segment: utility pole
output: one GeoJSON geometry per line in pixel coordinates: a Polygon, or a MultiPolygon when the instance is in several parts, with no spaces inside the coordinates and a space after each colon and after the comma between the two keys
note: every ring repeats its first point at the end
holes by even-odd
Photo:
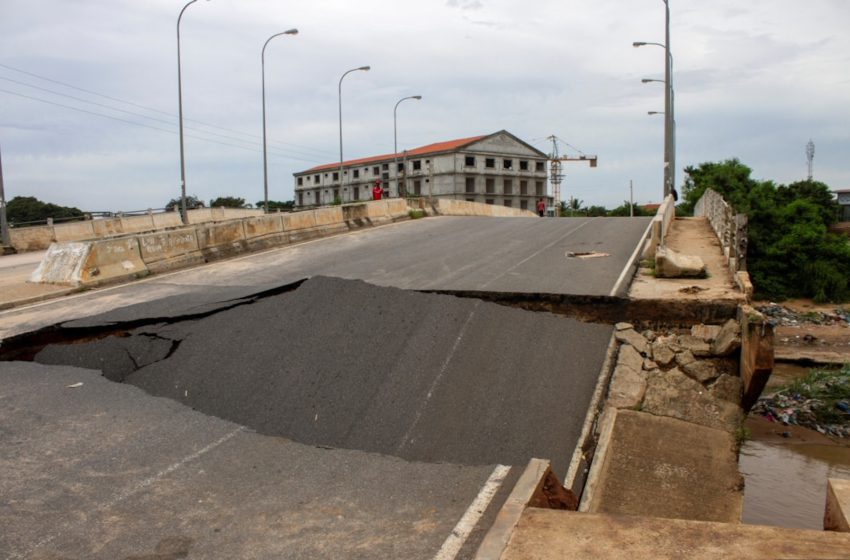
{"type": "Polygon", "coordinates": [[[815,152],[815,146],[812,140],[810,139],[806,146],[807,166],[808,173],[807,178],[808,181],[812,181],[813,177],[813,160],[815,152]]]}
{"type": "MultiPolygon", "coordinates": [[[[2,166],[2,158],[0,155],[0,245],[7,247],[11,246],[11,242],[8,227],[6,211],[6,204],[3,179],[2,166]]],[[[6,251],[0,251],[1,255],[6,251]]]]}
{"type": "Polygon", "coordinates": [[[630,194],[629,199],[630,217],[634,217],[633,204],[633,180],[630,180],[630,194]]]}

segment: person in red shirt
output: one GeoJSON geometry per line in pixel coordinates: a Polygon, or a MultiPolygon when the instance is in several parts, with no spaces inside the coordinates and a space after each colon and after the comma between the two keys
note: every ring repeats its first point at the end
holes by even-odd
{"type": "Polygon", "coordinates": [[[545,216],[546,206],[545,201],[541,198],[537,204],[537,211],[540,217],[544,217],[545,216]]]}
{"type": "Polygon", "coordinates": [[[373,200],[382,200],[383,190],[381,185],[382,181],[379,179],[377,179],[373,188],[372,192],[373,200]]]}

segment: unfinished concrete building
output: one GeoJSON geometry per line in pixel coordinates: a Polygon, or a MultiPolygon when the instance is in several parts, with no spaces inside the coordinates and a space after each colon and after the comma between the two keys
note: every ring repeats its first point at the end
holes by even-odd
{"type": "Polygon", "coordinates": [[[403,196],[442,197],[534,210],[537,201],[543,197],[549,206],[551,200],[547,193],[547,155],[507,131],[503,130],[492,134],[435,143],[398,153],[370,157],[321,165],[295,174],[295,202],[297,207],[308,207],[339,202],[346,203],[372,199],[372,187],[379,178],[391,197],[403,196]]]}

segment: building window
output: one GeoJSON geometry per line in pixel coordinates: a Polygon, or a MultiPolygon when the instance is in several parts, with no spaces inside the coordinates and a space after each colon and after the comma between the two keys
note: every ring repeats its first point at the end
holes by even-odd
{"type": "Polygon", "coordinates": [[[468,202],[475,202],[475,199],[473,198],[466,198],[465,200],[468,202]]]}
{"type": "Polygon", "coordinates": [[[520,160],[519,162],[520,170],[522,171],[526,171],[529,169],[528,162],[527,160],[520,160]]]}
{"type": "Polygon", "coordinates": [[[338,172],[334,172],[332,175],[332,180],[335,181],[339,180],[339,174],[338,172]]]}
{"type": "Polygon", "coordinates": [[[526,180],[520,180],[520,195],[528,195],[528,181],[526,180]]]}
{"type": "Polygon", "coordinates": [[[494,205],[494,199],[485,199],[485,203],[489,205],[494,205]]]}
{"type": "Polygon", "coordinates": [[[373,174],[376,176],[380,175],[380,169],[378,166],[374,166],[373,169],[373,174]]]}
{"type": "Polygon", "coordinates": [[[414,171],[421,170],[421,160],[414,160],[413,163],[413,167],[412,167],[414,171]]]}
{"type": "Polygon", "coordinates": [[[525,210],[529,209],[528,208],[528,201],[526,200],[521,200],[520,203],[520,209],[525,210]]]}
{"type": "Polygon", "coordinates": [[[491,178],[487,178],[485,182],[485,190],[487,194],[494,194],[495,192],[495,180],[491,178]]]}
{"type": "Polygon", "coordinates": [[[353,200],[357,201],[358,200],[360,199],[359,187],[355,186],[354,188],[353,186],[353,200]]]}
{"type": "Polygon", "coordinates": [[[314,174],[314,183],[318,184],[320,181],[320,175],[316,174],[315,176],[314,174]]]}
{"type": "Polygon", "coordinates": [[[381,165],[383,171],[388,171],[389,169],[389,164],[387,163],[385,163],[381,165]]]}
{"type": "Polygon", "coordinates": [[[507,170],[512,170],[513,168],[513,164],[511,159],[504,159],[503,162],[503,168],[507,170]]]}
{"type": "Polygon", "coordinates": [[[475,161],[475,157],[473,156],[465,156],[465,166],[468,167],[475,167],[476,162],[475,161]]]}
{"type": "Polygon", "coordinates": [[[504,179],[503,182],[503,190],[504,194],[508,195],[512,194],[513,188],[512,183],[512,179],[504,179]]]}
{"type": "Polygon", "coordinates": [[[298,195],[298,204],[299,206],[303,206],[304,205],[303,196],[304,193],[303,192],[299,192],[298,195]]]}
{"type": "Polygon", "coordinates": [[[413,184],[414,195],[419,196],[421,195],[421,181],[419,180],[415,180],[414,179],[413,184]]]}
{"type": "Polygon", "coordinates": [[[544,196],[544,182],[542,181],[537,181],[535,182],[536,192],[536,196],[544,196]]]}
{"type": "Polygon", "coordinates": [[[303,184],[303,177],[299,177],[297,180],[297,184],[298,186],[302,186],[303,184]]]}
{"type": "Polygon", "coordinates": [[[495,168],[495,159],[493,158],[486,158],[485,161],[485,167],[488,168],[495,168]]]}
{"type": "Polygon", "coordinates": [[[466,177],[465,182],[465,192],[468,193],[475,193],[475,178],[473,177],[466,177]]]}
{"type": "Polygon", "coordinates": [[[334,200],[337,201],[335,200],[339,199],[339,189],[334,189],[334,200]]]}
{"type": "Polygon", "coordinates": [[[397,166],[397,172],[400,173],[404,172],[404,163],[398,163],[397,166]]]}
{"type": "Polygon", "coordinates": [[[505,200],[504,201],[504,206],[507,207],[512,207],[512,201],[507,199],[505,200]]]}
{"type": "Polygon", "coordinates": [[[353,178],[355,179],[359,178],[359,170],[355,169],[354,171],[353,169],[353,178]]]}
{"type": "Polygon", "coordinates": [[[536,171],[539,172],[545,172],[545,162],[541,161],[537,161],[535,165],[536,165],[536,171]]]}

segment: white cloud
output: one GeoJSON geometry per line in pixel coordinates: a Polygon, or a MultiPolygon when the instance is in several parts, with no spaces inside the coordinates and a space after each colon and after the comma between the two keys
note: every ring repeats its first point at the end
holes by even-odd
{"type": "MultiPolygon", "coordinates": [[[[531,3],[512,0],[326,1],[281,4],[270,0],[214,0],[190,5],[181,24],[188,191],[204,199],[230,194],[255,202],[262,194],[260,48],[269,35],[298,26],[299,36],[275,38],[265,53],[272,198],[292,198],[292,172],[338,159],[338,78],[348,69],[369,63],[373,70],[349,74],[342,85],[346,158],[389,152],[392,148],[392,107],[399,98],[419,93],[424,99],[399,108],[399,145],[406,147],[507,129],[548,152],[544,138],[553,133],[601,159],[597,169],[568,165],[563,189],[590,204],[617,205],[627,196],[629,179],[634,179],[637,201],[657,200],[660,195],[663,119],[646,115],[647,110],[663,110],[662,84],[640,84],[640,77],[663,78],[663,51],[657,47],[632,48],[632,41],[664,42],[664,8],[658,0],[541,0],[531,3]]],[[[0,131],[7,196],[27,195],[88,209],[139,209],[159,206],[179,192],[175,24],[184,1],[8,0],[0,24],[0,63],[143,106],[126,105],[0,67],[0,91],[0,131]],[[51,92],[62,93],[152,117],[144,118],[77,101],[51,92]],[[8,82],[8,78],[50,89],[51,93],[8,82]]],[[[760,176],[787,183],[805,174],[804,145],[811,137],[817,145],[815,176],[837,188],[849,187],[846,154],[850,146],[850,77],[850,41],[843,28],[850,19],[850,5],[840,0],[815,0],[804,5],[794,0],[714,1],[670,0],[675,77],[679,181],[684,165],[737,156],[760,176]]]]}

